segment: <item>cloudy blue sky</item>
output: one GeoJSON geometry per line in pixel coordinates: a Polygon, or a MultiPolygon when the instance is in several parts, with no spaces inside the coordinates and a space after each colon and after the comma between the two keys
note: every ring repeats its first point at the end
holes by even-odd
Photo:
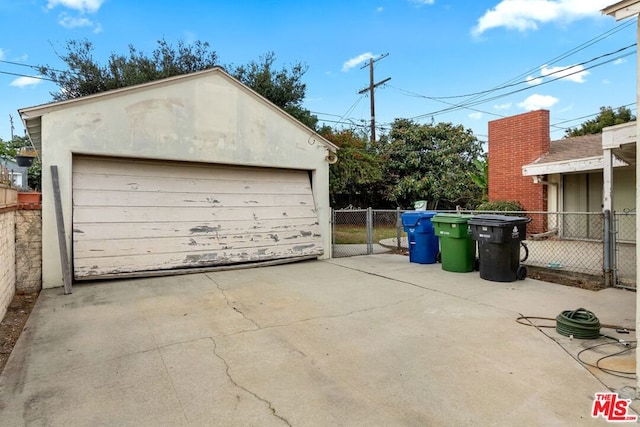
{"type": "Polygon", "coordinates": [[[25,132],[16,109],[50,102],[54,84],[41,79],[30,66],[46,64],[58,69],[64,66],[55,53],[63,51],[66,40],[87,38],[95,45],[95,57],[103,62],[111,52],[126,53],[130,43],[143,52],[151,52],[161,37],[170,42],[200,40],[209,42],[223,65],[248,63],[273,50],[279,67],[301,62],[309,67],[303,79],[307,85],[306,107],[331,126],[366,126],[370,116],[369,95],[357,93],[369,85],[368,59],[389,55],[375,62],[375,80],[392,79],[375,91],[377,132],[383,132],[395,118],[412,118],[421,123],[450,122],[472,129],[480,139],[486,139],[488,121],[542,107],[551,110],[552,139],[561,139],[567,126],[575,126],[598,112],[600,106],[628,106],[636,113],[636,24],[634,20],[617,22],[599,12],[615,0],[314,0],[208,0],[156,1],[141,0],[0,0],[0,12],[3,34],[0,38],[0,139],[10,139],[10,114],[17,134],[25,132]]]}

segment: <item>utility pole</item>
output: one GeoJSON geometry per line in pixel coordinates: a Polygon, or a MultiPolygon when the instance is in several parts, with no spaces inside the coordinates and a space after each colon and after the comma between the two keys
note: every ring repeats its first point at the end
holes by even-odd
{"type": "MultiPolygon", "coordinates": [[[[376,137],[375,130],[375,103],[374,94],[375,88],[385,83],[391,79],[390,77],[374,84],[374,63],[390,55],[387,53],[382,55],[375,59],[371,58],[369,59],[370,81],[370,85],[357,93],[362,94],[368,91],[370,92],[371,118],[371,143],[375,142],[376,137]]],[[[361,69],[368,67],[365,64],[361,69]]]]}
{"type": "Polygon", "coordinates": [[[14,130],[15,130],[13,117],[11,116],[13,115],[9,114],[10,123],[11,139],[12,141],[14,138],[14,130]]]}

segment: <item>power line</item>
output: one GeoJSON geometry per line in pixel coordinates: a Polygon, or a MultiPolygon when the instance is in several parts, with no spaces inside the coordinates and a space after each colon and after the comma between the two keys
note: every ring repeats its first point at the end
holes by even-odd
{"type": "Polygon", "coordinates": [[[0,63],[3,64],[15,65],[19,67],[25,67],[30,68],[39,72],[41,68],[45,68],[48,70],[55,71],[59,73],[68,73],[77,74],[70,71],[57,70],[48,66],[44,65],[38,65],[26,64],[23,62],[8,61],[1,59],[0,58],[0,63]]]}
{"type": "MultiPolygon", "coordinates": [[[[495,97],[482,102],[470,101],[457,104],[442,101],[448,99],[473,96],[481,94],[485,94],[526,83],[526,81],[520,82],[506,85],[492,89],[486,90],[464,95],[459,95],[439,97],[433,97],[402,89],[389,86],[395,89],[410,96],[428,99],[450,105],[452,109],[446,109],[429,114],[413,117],[418,118],[442,112],[452,111],[456,109],[467,109],[484,113],[500,117],[505,117],[501,115],[481,110],[474,110],[468,106],[476,105],[493,100],[498,99],[495,97]]],[[[547,75],[546,77],[561,73],[564,73],[572,68],[584,65],[606,57],[614,55],[637,45],[637,43],[632,44],[608,53],[599,56],[575,65],[561,69],[547,75]]],[[[571,76],[595,67],[591,67],[587,67],[545,82],[501,95],[500,97],[505,96],[525,90],[571,76]]],[[[607,61],[596,65],[597,66],[606,64],[611,61],[607,61]]],[[[612,60],[620,59],[622,57],[617,57],[612,60]]]]}
{"type": "Polygon", "coordinates": [[[564,78],[598,67],[617,60],[634,54],[635,52],[622,55],[610,59],[601,63],[593,65],[582,70],[571,73],[564,76],[549,80],[536,85],[518,89],[505,93],[488,98],[486,98],[455,104],[451,107],[422,114],[413,117],[410,119],[417,119],[429,116],[433,116],[448,112],[455,111],[461,109],[463,109],[499,99],[504,97],[510,95],[534,88],[546,84],[551,83],[564,78]]]}
{"type": "MultiPolygon", "coordinates": [[[[389,85],[389,87],[407,95],[421,98],[425,98],[451,106],[457,106],[457,104],[452,103],[442,100],[444,99],[439,99],[433,98],[402,89],[389,85]]],[[[462,107],[465,109],[490,115],[502,118],[506,117],[506,116],[499,114],[483,110],[473,108],[469,107],[462,107]]]]}
{"type": "Polygon", "coordinates": [[[46,66],[40,66],[29,64],[18,62],[4,60],[0,60],[0,63],[4,63],[6,64],[19,66],[31,68],[38,71],[42,68],[46,68],[46,69],[58,72],[72,72],[70,71],[65,71],[56,69],[46,66]]]}
{"type": "MultiPolygon", "coordinates": [[[[556,125],[559,125],[571,122],[588,118],[595,116],[596,116],[601,113],[600,112],[596,112],[598,113],[595,113],[579,117],[572,119],[564,120],[560,122],[556,122],[553,126],[559,127],[556,125]]],[[[632,102],[632,103],[627,104],[619,107],[617,108],[626,108],[636,104],[636,102],[632,102]]]]}
{"type": "MultiPolygon", "coordinates": [[[[560,55],[523,73],[509,80],[498,86],[498,87],[503,85],[508,84],[526,77],[527,75],[536,71],[545,65],[552,65],[577,53],[601,41],[630,26],[635,23],[637,19],[632,19],[632,20],[618,24],[613,28],[591,39],[560,55]]],[[[482,95],[478,95],[466,101],[470,102],[474,101],[482,97],[482,95]]]]}
{"type": "Polygon", "coordinates": [[[14,73],[0,70],[0,74],[13,75],[11,76],[26,77],[36,79],[49,81],[54,82],[56,81],[43,76],[35,76],[17,73],[14,73]]]}
{"type": "MultiPolygon", "coordinates": [[[[419,95],[418,96],[433,100],[438,100],[469,97],[484,94],[527,83],[529,82],[526,80],[505,85],[491,89],[480,91],[473,93],[461,95],[434,97],[419,95]]],[[[635,47],[638,43],[633,43],[629,45],[611,52],[606,53],[586,61],[557,70],[542,77],[547,77],[562,73],[573,68],[582,66],[595,61],[621,52],[630,48],[635,47]]]]}
{"type": "MultiPolygon", "coordinates": [[[[577,53],[619,32],[636,23],[637,18],[629,21],[625,21],[617,25],[613,28],[583,43],[568,51],[509,80],[495,87],[491,90],[487,91],[487,94],[499,90],[501,86],[509,85],[515,81],[525,78],[529,74],[538,70],[545,65],[552,65],[577,53]]],[[[483,95],[475,95],[463,103],[455,104],[449,108],[429,113],[414,117],[413,119],[436,115],[446,112],[454,111],[458,109],[468,109],[468,107],[478,105],[527,89],[525,88],[488,99],[482,101],[483,95]]]]}

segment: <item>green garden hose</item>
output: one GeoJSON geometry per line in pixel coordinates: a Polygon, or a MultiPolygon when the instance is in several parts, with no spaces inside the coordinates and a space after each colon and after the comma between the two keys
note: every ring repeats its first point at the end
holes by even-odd
{"type": "Polygon", "coordinates": [[[579,308],[572,311],[568,310],[561,312],[556,318],[556,330],[560,335],[581,339],[597,339],[600,335],[600,329],[601,325],[595,314],[590,311],[583,308],[579,308]]]}

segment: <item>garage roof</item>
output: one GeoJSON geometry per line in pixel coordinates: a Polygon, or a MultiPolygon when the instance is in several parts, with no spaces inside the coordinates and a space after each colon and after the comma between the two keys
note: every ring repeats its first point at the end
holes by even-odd
{"type": "Polygon", "coordinates": [[[41,148],[41,117],[50,112],[64,109],[72,105],[75,106],[108,98],[118,96],[124,93],[135,91],[141,91],[151,87],[170,85],[177,81],[183,81],[189,79],[196,79],[209,74],[218,74],[240,89],[248,93],[259,101],[265,104],[282,115],[284,119],[294,122],[298,126],[303,128],[316,140],[324,145],[332,152],[336,152],[338,147],[275,105],[257,92],[246,86],[230,75],[221,67],[214,67],[202,71],[176,76],[132,86],[112,90],[73,99],[50,103],[19,109],[19,113],[29,136],[35,148],[40,152],[41,148]]]}

